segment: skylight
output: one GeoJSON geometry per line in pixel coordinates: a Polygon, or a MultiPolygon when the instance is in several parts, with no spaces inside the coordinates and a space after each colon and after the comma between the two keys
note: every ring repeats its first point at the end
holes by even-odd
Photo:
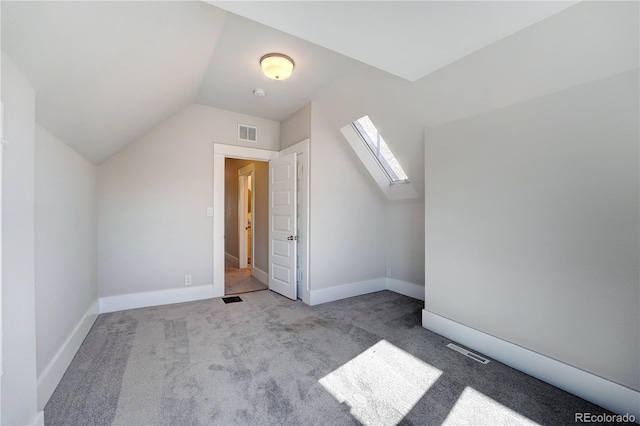
{"type": "Polygon", "coordinates": [[[408,177],[387,145],[379,132],[371,120],[367,115],[352,123],[371,153],[375,158],[391,184],[408,183],[408,177]]]}
{"type": "Polygon", "coordinates": [[[408,181],[407,176],[371,120],[367,115],[358,120],[346,123],[340,130],[348,143],[364,166],[388,200],[406,200],[420,197],[412,183],[408,181]]]}

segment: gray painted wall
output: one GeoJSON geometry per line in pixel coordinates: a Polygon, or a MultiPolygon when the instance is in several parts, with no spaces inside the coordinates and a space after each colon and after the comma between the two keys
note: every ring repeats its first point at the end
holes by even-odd
{"type": "Polygon", "coordinates": [[[2,53],[2,101],[4,108],[4,139],[11,144],[4,152],[2,184],[2,293],[3,363],[4,373],[1,377],[1,416],[0,423],[8,425],[30,424],[35,419],[37,407],[36,380],[36,338],[34,241],[35,237],[34,216],[34,153],[35,93],[33,88],[8,57],[2,53]]]}
{"type": "Polygon", "coordinates": [[[640,226],[638,69],[540,98],[431,129],[426,134],[426,309],[432,312],[629,387],[640,390],[640,308],[639,236],[640,226]]]}
{"type": "Polygon", "coordinates": [[[206,216],[206,208],[212,206],[213,182],[213,143],[220,143],[266,149],[277,150],[279,145],[279,122],[234,113],[200,105],[193,104],[132,144],[99,167],[98,274],[98,291],[100,297],[140,292],[180,288],[184,287],[184,275],[192,275],[192,286],[212,284],[213,255],[212,218],[206,216]],[[258,126],[258,143],[241,142],[237,140],[237,123],[258,126]]]}
{"type": "Polygon", "coordinates": [[[37,371],[39,377],[90,307],[97,299],[97,166],[87,161],[72,149],[37,124],[35,130],[35,287],[37,344],[37,371]]]}

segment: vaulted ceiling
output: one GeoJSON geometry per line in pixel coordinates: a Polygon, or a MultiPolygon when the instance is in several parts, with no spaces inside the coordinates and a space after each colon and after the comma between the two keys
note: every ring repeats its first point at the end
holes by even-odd
{"type": "Polygon", "coordinates": [[[23,72],[36,90],[36,119],[40,124],[92,162],[99,164],[192,102],[280,121],[309,101],[314,93],[333,80],[366,67],[374,67],[405,81],[415,81],[452,62],[564,9],[575,2],[248,2],[96,2],[43,2],[1,1],[2,50],[23,72]],[[261,74],[258,61],[263,54],[276,51],[288,54],[296,60],[294,75],[285,82],[269,80],[261,74]],[[252,93],[255,88],[265,89],[267,97],[255,98],[252,93]]]}
{"type": "Polygon", "coordinates": [[[206,1],[221,8],[291,34],[410,81],[415,81],[469,54],[552,15],[578,2],[575,1],[505,1],[325,1],[268,2],[262,1],[206,1]]]}

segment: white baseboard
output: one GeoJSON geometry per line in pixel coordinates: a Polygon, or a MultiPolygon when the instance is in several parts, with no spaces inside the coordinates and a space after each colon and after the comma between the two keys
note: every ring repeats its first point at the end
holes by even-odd
{"type": "Polygon", "coordinates": [[[425,301],[425,287],[412,283],[391,278],[386,278],[386,289],[409,297],[420,300],[425,301]]]}
{"type": "Polygon", "coordinates": [[[316,290],[310,291],[309,300],[311,306],[338,300],[370,293],[385,290],[386,288],[386,278],[379,278],[370,280],[352,283],[316,290]]]}
{"type": "Polygon", "coordinates": [[[44,411],[38,411],[35,415],[30,423],[30,425],[37,426],[44,426],[44,411]]]}
{"type": "Polygon", "coordinates": [[[425,300],[425,287],[412,283],[391,278],[384,277],[366,281],[351,283],[323,289],[309,291],[309,304],[311,306],[356,296],[384,290],[388,290],[420,300],[425,300]]]}
{"type": "Polygon", "coordinates": [[[97,299],[88,309],[52,359],[37,379],[37,408],[42,411],[53,393],[81,345],[83,341],[89,332],[99,313],[99,305],[97,299]]]}
{"type": "Polygon", "coordinates": [[[103,297],[99,299],[100,313],[105,313],[131,309],[192,301],[206,299],[214,297],[214,293],[213,284],[155,291],[119,295],[115,296],[103,297]]]}
{"type": "Polygon", "coordinates": [[[268,273],[254,266],[252,269],[251,274],[257,279],[264,284],[268,286],[269,284],[269,278],[268,273]]]}
{"type": "Polygon", "coordinates": [[[469,348],[480,352],[496,360],[541,380],[596,404],[617,414],[633,414],[636,419],[640,419],[640,392],[631,389],[538,353],[490,335],[423,309],[422,318],[422,326],[427,329],[460,343],[469,348]]]}
{"type": "Polygon", "coordinates": [[[225,262],[229,262],[232,266],[238,268],[239,266],[239,261],[238,257],[236,257],[230,254],[225,252],[225,262]]]}

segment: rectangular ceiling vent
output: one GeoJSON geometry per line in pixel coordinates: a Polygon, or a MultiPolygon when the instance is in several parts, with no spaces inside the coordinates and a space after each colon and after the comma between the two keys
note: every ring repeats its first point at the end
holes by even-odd
{"type": "Polygon", "coordinates": [[[257,127],[242,124],[238,124],[238,139],[242,141],[253,142],[257,142],[257,127]]]}
{"type": "Polygon", "coordinates": [[[452,343],[450,343],[446,346],[470,358],[483,364],[488,364],[490,361],[481,356],[471,352],[467,350],[452,343]]]}

